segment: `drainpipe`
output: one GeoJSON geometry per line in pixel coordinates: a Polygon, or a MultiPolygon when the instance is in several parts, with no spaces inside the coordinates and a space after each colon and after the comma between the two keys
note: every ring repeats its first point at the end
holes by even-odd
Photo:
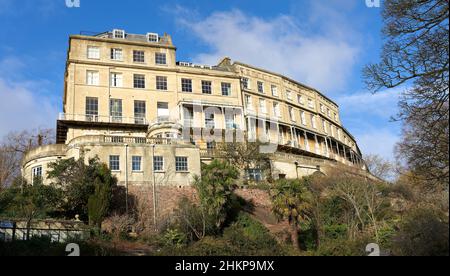
{"type": "Polygon", "coordinates": [[[125,167],[125,176],[126,194],[126,199],[125,197],[126,205],[126,212],[127,216],[129,214],[128,197],[129,193],[128,186],[128,144],[125,144],[125,154],[126,158],[125,167]]]}
{"type": "Polygon", "coordinates": [[[153,181],[152,189],[153,203],[153,220],[155,231],[157,230],[157,214],[156,210],[157,206],[156,201],[156,176],[154,162],[155,153],[155,149],[156,145],[154,144],[151,145],[152,149],[152,161],[153,169],[152,167],[153,181]]]}

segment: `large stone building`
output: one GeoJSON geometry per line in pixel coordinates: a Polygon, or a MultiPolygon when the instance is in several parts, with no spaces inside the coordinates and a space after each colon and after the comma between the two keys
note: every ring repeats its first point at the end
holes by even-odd
{"type": "MultiPolygon", "coordinates": [[[[271,173],[274,178],[294,178],[319,171],[326,172],[327,168],[339,166],[357,173],[365,173],[366,169],[360,151],[354,138],[341,124],[338,105],[318,91],[282,75],[225,58],[215,66],[205,66],[176,61],[176,49],[170,36],[151,33],[144,35],[129,34],[121,29],[92,36],[82,35],[70,36],[65,75],[63,103],[63,111],[57,122],[57,140],[55,145],[43,146],[28,152],[23,161],[23,174],[31,183],[35,177],[42,177],[45,183],[52,181],[45,178],[49,163],[62,158],[78,158],[83,154],[86,159],[96,156],[109,165],[121,184],[149,184],[158,182],[162,185],[186,186],[190,184],[193,176],[201,174],[201,163],[214,159],[214,146],[224,137],[235,139],[268,142],[268,146],[264,150],[272,152],[271,173]]],[[[265,177],[257,167],[246,172],[249,178],[257,180],[265,177]]]]}

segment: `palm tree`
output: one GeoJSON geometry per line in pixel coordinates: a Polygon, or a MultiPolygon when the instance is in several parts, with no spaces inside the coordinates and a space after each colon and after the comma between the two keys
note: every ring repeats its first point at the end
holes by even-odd
{"type": "Polygon", "coordinates": [[[311,217],[311,195],[305,184],[305,180],[286,180],[279,180],[271,191],[273,213],[277,216],[279,220],[287,220],[291,227],[291,240],[296,249],[300,250],[299,237],[299,229],[300,223],[310,221],[311,217]]]}

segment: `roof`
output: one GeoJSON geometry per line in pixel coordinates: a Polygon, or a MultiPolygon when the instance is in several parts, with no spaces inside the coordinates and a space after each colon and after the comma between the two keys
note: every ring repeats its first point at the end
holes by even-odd
{"type": "Polygon", "coordinates": [[[338,107],[339,107],[339,105],[321,92],[316,89],[297,81],[284,75],[277,73],[258,67],[241,62],[237,61],[236,61],[232,64],[234,65],[238,65],[247,67],[264,72],[270,74],[275,75],[283,79],[310,90],[317,92],[318,94],[326,99],[338,107]]]}

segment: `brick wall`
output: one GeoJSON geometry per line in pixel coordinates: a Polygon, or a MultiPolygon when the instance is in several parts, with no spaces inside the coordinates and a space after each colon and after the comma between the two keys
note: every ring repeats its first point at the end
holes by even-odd
{"type": "MultiPolygon", "coordinates": [[[[186,187],[162,186],[156,186],[156,208],[157,228],[159,229],[164,228],[171,216],[178,206],[179,201],[184,197],[186,197],[192,201],[196,201],[197,197],[196,190],[192,187],[186,187]]],[[[151,185],[145,186],[129,186],[129,197],[131,209],[134,210],[139,222],[137,226],[137,231],[143,231],[144,228],[149,227],[154,229],[153,194],[153,190],[151,185]]]]}

